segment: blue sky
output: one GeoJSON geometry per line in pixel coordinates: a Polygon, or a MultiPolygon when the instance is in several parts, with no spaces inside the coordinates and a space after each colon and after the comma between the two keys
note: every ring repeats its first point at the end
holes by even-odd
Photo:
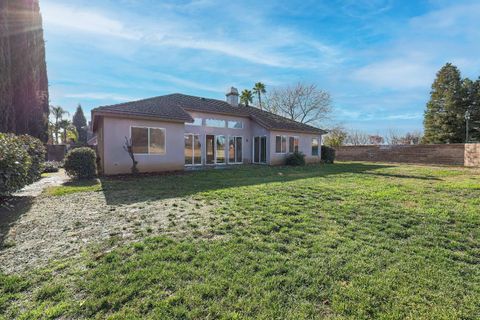
{"type": "Polygon", "coordinates": [[[403,132],[422,129],[423,112],[436,71],[447,62],[455,63],[466,77],[477,78],[480,73],[480,1],[407,1],[371,0],[321,1],[310,0],[290,1],[217,1],[99,0],[94,2],[85,0],[40,0],[44,21],[51,104],[63,106],[72,113],[79,102],[88,114],[93,107],[177,92],[221,99],[229,85],[240,89],[249,88],[257,81],[263,82],[270,88],[292,84],[301,81],[315,84],[331,93],[335,110],[333,118],[326,126],[339,123],[347,128],[383,134],[391,128],[403,132]]]}

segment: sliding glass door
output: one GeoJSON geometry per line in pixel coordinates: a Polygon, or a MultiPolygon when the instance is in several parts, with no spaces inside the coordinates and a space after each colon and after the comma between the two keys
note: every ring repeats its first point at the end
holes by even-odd
{"type": "Polygon", "coordinates": [[[242,137],[234,136],[230,136],[229,139],[229,146],[228,153],[229,157],[228,162],[234,164],[238,164],[243,162],[243,156],[242,151],[243,143],[243,139],[242,137]]]}
{"type": "Polygon", "coordinates": [[[225,164],[226,161],[225,156],[225,149],[226,145],[225,136],[221,135],[217,136],[216,137],[216,159],[215,163],[220,164],[225,164]]]}
{"type": "Polygon", "coordinates": [[[253,144],[253,163],[266,163],[267,161],[267,155],[266,157],[267,149],[267,141],[265,136],[256,136],[258,137],[254,137],[253,144]]]}
{"type": "Polygon", "coordinates": [[[185,145],[185,165],[200,165],[202,164],[201,153],[201,143],[199,137],[199,135],[195,134],[186,134],[184,135],[185,145]]]}
{"type": "Polygon", "coordinates": [[[206,135],[206,164],[226,164],[226,137],[223,135],[206,135]]]}

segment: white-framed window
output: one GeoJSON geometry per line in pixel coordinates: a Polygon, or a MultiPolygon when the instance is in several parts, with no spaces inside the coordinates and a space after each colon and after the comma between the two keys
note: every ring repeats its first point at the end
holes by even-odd
{"type": "Polygon", "coordinates": [[[276,153],[286,153],[287,151],[287,136],[276,136],[276,143],[275,147],[276,153]]]}
{"type": "Polygon", "coordinates": [[[243,161],[243,137],[239,136],[230,136],[229,138],[228,153],[228,162],[231,163],[242,163],[243,161]]]}
{"type": "Polygon", "coordinates": [[[185,165],[189,166],[192,165],[202,165],[201,148],[200,136],[197,134],[186,133],[185,135],[184,133],[185,147],[184,151],[185,157],[185,165]]]}
{"type": "Polygon", "coordinates": [[[237,129],[243,129],[243,122],[241,121],[231,120],[230,119],[227,123],[228,128],[237,129]]]}
{"type": "Polygon", "coordinates": [[[215,119],[206,119],[205,124],[208,127],[214,127],[225,128],[226,126],[226,122],[225,120],[215,119]]]}
{"type": "Polygon", "coordinates": [[[289,152],[291,153],[300,151],[299,150],[299,137],[297,136],[290,136],[289,139],[289,152]]]}
{"type": "Polygon", "coordinates": [[[226,162],[225,155],[226,139],[224,135],[217,135],[215,141],[216,139],[216,147],[215,145],[216,153],[216,157],[215,157],[217,165],[218,164],[225,164],[226,162]]]}
{"type": "Polygon", "coordinates": [[[132,149],[134,154],[166,154],[166,131],[164,128],[148,127],[137,127],[131,126],[131,137],[132,149]]]}
{"type": "Polygon", "coordinates": [[[202,120],[203,122],[202,118],[193,118],[194,122],[192,123],[186,123],[186,125],[195,126],[202,126],[202,120]]]}
{"type": "Polygon", "coordinates": [[[319,154],[319,139],[317,138],[312,138],[311,148],[311,152],[312,156],[318,156],[319,154]]]}

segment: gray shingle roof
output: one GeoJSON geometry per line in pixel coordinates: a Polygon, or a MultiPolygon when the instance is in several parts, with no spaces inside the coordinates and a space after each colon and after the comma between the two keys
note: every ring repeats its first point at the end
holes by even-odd
{"type": "Polygon", "coordinates": [[[192,122],[193,120],[186,110],[190,111],[207,112],[249,117],[264,127],[271,130],[281,130],[322,134],[327,133],[324,130],[308,125],[291,120],[286,118],[254,107],[241,105],[237,107],[233,107],[225,101],[186,95],[176,93],[174,94],[166,95],[137,101],[95,108],[92,111],[126,114],[157,117],[159,118],[177,120],[188,122],[192,122]]]}

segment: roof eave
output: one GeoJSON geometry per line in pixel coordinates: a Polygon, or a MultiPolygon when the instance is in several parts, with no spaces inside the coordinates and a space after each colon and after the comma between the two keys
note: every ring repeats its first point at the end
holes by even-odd
{"type": "Polygon", "coordinates": [[[187,113],[188,117],[182,118],[163,117],[149,114],[141,113],[124,112],[109,110],[102,110],[95,109],[91,110],[93,122],[93,127],[95,130],[96,126],[95,117],[98,116],[116,117],[125,118],[131,118],[149,120],[159,120],[169,122],[186,123],[184,122],[193,123],[193,118],[187,113]]]}

